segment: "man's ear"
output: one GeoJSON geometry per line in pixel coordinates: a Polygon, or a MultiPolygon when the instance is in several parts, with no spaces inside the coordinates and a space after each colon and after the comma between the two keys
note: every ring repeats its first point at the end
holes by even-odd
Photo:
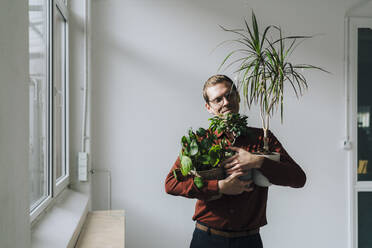
{"type": "Polygon", "coordinates": [[[213,115],[213,112],[211,106],[210,107],[209,103],[205,103],[205,107],[209,113],[213,115]]]}

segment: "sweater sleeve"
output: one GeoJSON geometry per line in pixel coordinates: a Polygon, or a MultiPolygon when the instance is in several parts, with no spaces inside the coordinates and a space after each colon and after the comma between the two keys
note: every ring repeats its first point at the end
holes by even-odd
{"type": "Polygon", "coordinates": [[[280,162],[278,162],[265,158],[261,167],[259,170],[261,171],[263,175],[267,177],[270,182],[276,185],[289,186],[295,188],[300,188],[304,186],[306,181],[306,176],[304,172],[301,168],[288,154],[274,135],[270,131],[269,136],[269,146],[271,150],[280,153],[280,162]]]}
{"type": "Polygon", "coordinates": [[[193,176],[189,175],[185,176],[182,175],[178,169],[176,173],[177,179],[174,175],[173,171],[180,168],[180,158],[178,157],[169,173],[168,174],[165,181],[165,189],[166,193],[177,196],[181,196],[189,198],[196,198],[200,200],[208,200],[215,196],[219,194],[218,189],[218,180],[203,180],[204,185],[201,189],[197,188],[194,183],[193,176]]]}

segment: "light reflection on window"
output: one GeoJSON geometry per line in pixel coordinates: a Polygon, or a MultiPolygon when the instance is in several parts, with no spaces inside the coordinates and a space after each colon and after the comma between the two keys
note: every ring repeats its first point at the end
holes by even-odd
{"type": "Polygon", "coordinates": [[[357,115],[358,121],[358,127],[361,128],[369,128],[370,124],[370,106],[359,106],[358,113],[358,117],[357,115]]]}
{"type": "Polygon", "coordinates": [[[367,174],[367,170],[368,160],[359,160],[358,163],[358,174],[367,174]]]}

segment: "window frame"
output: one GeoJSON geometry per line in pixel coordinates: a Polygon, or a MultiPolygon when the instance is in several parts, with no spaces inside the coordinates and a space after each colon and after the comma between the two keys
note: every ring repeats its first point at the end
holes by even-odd
{"type": "MultiPolygon", "coordinates": [[[[53,183],[54,187],[53,192],[53,196],[57,196],[60,192],[68,186],[69,182],[69,134],[69,124],[68,126],[69,120],[69,69],[68,71],[69,65],[69,44],[68,39],[69,41],[68,32],[68,15],[67,6],[60,0],[54,0],[53,8],[53,25],[54,23],[54,10],[58,11],[59,10],[63,17],[66,23],[65,24],[65,74],[64,97],[64,123],[65,121],[64,135],[65,155],[64,153],[65,160],[66,174],[62,178],[57,181],[56,174],[56,170],[54,167],[53,178],[53,183]]],[[[52,47],[52,59],[54,58],[53,49],[52,47]]]]}
{"type": "Polygon", "coordinates": [[[348,76],[347,80],[348,84],[346,89],[350,98],[350,103],[347,110],[350,114],[349,119],[350,133],[350,137],[353,144],[349,158],[349,176],[350,187],[349,196],[350,216],[349,220],[350,226],[349,225],[350,233],[350,247],[354,248],[358,248],[358,192],[372,192],[372,181],[358,181],[357,167],[358,163],[358,126],[357,122],[358,114],[358,77],[357,79],[358,71],[358,28],[365,27],[372,27],[372,18],[368,17],[349,17],[346,24],[347,31],[345,35],[347,43],[346,46],[347,48],[345,52],[348,54],[347,59],[347,68],[348,76]]]}
{"type": "Polygon", "coordinates": [[[46,37],[47,42],[46,46],[47,54],[46,62],[47,66],[46,71],[46,77],[47,83],[46,87],[47,95],[47,105],[46,112],[47,123],[46,127],[47,131],[46,140],[45,139],[47,150],[46,159],[47,163],[46,167],[47,181],[47,196],[32,208],[32,210],[30,205],[30,221],[32,226],[46,210],[53,205],[56,198],[70,183],[69,160],[69,34],[69,20],[67,4],[60,0],[54,0],[50,1],[45,1],[46,5],[46,37]],[[54,15],[54,11],[59,11],[62,15],[65,21],[65,35],[64,39],[65,51],[65,66],[64,95],[63,105],[64,104],[64,130],[64,157],[65,175],[57,181],[56,174],[56,168],[54,168],[53,159],[53,112],[54,66],[54,36],[53,27],[55,23],[54,15]]]}

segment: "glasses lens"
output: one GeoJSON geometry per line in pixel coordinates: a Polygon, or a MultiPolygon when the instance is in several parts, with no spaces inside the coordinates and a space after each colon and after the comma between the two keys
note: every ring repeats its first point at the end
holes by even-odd
{"type": "Polygon", "coordinates": [[[209,101],[216,105],[220,105],[223,104],[225,98],[228,102],[229,101],[234,98],[234,97],[236,93],[235,91],[230,91],[232,92],[228,91],[230,92],[225,93],[223,96],[215,98],[216,99],[209,101]]]}

